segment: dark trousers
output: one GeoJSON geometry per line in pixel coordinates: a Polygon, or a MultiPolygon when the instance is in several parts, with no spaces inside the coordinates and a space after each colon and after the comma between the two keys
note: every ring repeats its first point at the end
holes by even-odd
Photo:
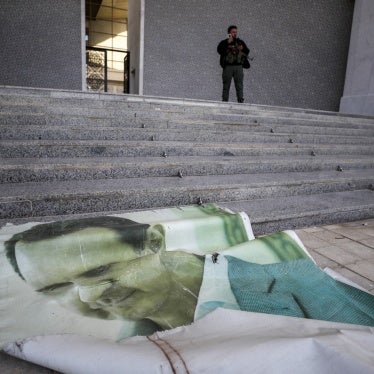
{"type": "Polygon", "coordinates": [[[223,82],[222,100],[227,102],[229,98],[229,94],[232,78],[234,79],[235,88],[238,102],[243,102],[243,67],[240,65],[228,65],[223,68],[222,78],[223,82]]]}

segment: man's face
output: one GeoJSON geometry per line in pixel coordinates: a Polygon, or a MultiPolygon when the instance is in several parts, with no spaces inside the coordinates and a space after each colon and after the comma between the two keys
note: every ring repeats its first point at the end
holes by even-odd
{"type": "Polygon", "coordinates": [[[147,229],[147,241],[144,249],[141,253],[137,253],[132,245],[123,242],[117,232],[108,228],[93,227],[53,238],[30,242],[19,241],[16,245],[15,254],[19,268],[27,283],[37,290],[55,298],[62,304],[79,310],[84,313],[91,313],[96,310],[98,315],[104,311],[107,318],[121,318],[137,320],[150,316],[161,307],[167,298],[170,285],[170,277],[164,266],[162,261],[164,241],[162,233],[153,228],[147,229]]]}
{"type": "Polygon", "coordinates": [[[234,39],[237,38],[238,33],[236,28],[232,29],[231,29],[230,33],[231,35],[234,39]]]}

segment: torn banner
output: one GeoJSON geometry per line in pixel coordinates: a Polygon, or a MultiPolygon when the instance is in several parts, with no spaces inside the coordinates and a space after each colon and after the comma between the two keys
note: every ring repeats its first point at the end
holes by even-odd
{"type": "Polygon", "coordinates": [[[291,317],[239,311],[220,308],[190,325],[181,327],[147,336],[132,337],[119,342],[72,334],[43,336],[35,337],[7,345],[5,349],[10,354],[64,373],[84,374],[121,373],[125,374],[162,373],[166,374],[209,373],[256,373],[287,374],[291,373],[320,374],[342,373],[347,374],[372,374],[374,370],[374,328],[362,326],[291,317]]]}
{"type": "Polygon", "coordinates": [[[318,269],[295,234],[291,231],[254,239],[246,214],[233,214],[211,204],[201,207],[187,207],[92,218],[36,225],[35,223],[19,226],[8,225],[1,230],[0,273],[0,324],[2,344],[38,335],[69,334],[111,339],[117,341],[132,335],[144,335],[189,324],[220,307],[224,308],[369,325],[373,325],[373,296],[335,281],[318,269]]]}
{"type": "Polygon", "coordinates": [[[120,215],[88,218],[41,224],[31,223],[18,226],[8,224],[0,230],[0,344],[18,339],[41,334],[72,333],[108,338],[116,340],[131,335],[149,333],[160,329],[166,329],[192,322],[204,268],[204,255],[245,243],[254,238],[248,217],[244,214],[235,214],[211,205],[206,205],[138,212],[120,215]]]}

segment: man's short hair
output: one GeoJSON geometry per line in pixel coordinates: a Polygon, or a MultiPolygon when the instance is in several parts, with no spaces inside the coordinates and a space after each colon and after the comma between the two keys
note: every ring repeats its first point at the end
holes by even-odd
{"type": "Polygon", "coordinates": [[[139,223],[125,218],[104,216],[102,217],[96,217],[68,220],[36,225],[30,229],[16,234],[9,240],[4,243],[5,248],[5,252],[9,262],[22,279],[24,279],[18,266],[15,255],[15,249],[17,241],[33,242],[35,241],[49,239],[76,232],[87,228],[91,228],[95,227],[112,229],[118,233],[122,242],[130,244],[134,246],[135,250],[139,253],[144,249],[144,244],[146,240],[146,230],[151,226],[148,224],[139,223]]]}
{"type": "Polygon", "coordinates": [[[237,29],[237,26],[233,25],[230,25],[227,30],[228,33],[230,33],[232,29],[237,29]]]}

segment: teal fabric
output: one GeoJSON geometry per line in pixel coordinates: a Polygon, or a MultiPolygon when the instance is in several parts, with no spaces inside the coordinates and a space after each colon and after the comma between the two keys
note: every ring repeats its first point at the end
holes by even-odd
{"type": "Polygon", "coordinates": [[[324,272],[309,259],[287,261],[275,264],[261,265],[247,262],[231,256],[226,256],[229,264],[228,273],[232,290],[241,310],[306,318],[356,324],[374,326],[374,296],[365,292],[335,280],[324,272]]]}

